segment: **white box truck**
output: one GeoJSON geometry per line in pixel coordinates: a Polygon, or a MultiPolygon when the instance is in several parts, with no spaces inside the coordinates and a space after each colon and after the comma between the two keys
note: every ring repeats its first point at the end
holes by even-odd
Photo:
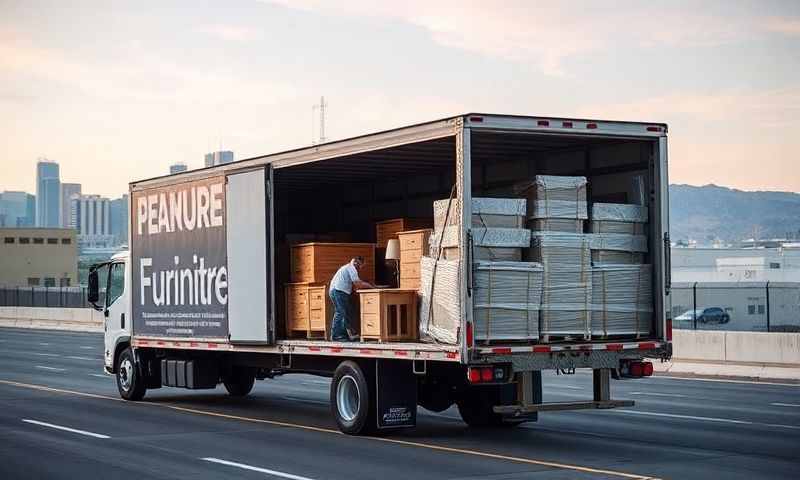
{"type": "Polygon", "coordinates": [[[630,406],[634,402],[610,398],[610,378],[648,375],[648,360],[671,357],[667,155],[667,128],[665,124],[470,113],[411,126],[131,183],[130,196],[129,250],[91,269],[89,300],[105,313],[105,371],[115,375],[121,397],[140,401],[148,390],[166,386],[194,389],[216,388],[221,382],[232,396],[248,395],[255,381],[295,372],[331,377],[331,411],[341,431],[353,434],[415,425],[418,406],[438,413],[456,404],[465,422],[472,426],[511,425],[536,420],[539,411],[630,406]],[[646,262],[652,265],[653,320],[647,335],[542,342],[477,343],[473,334],[473,262],[470,255],[461,255],[458,290],[462,309],[456,342],[341,342],[286,338],[280,289],[288,280],[286,241],[289,237],[342,231],[359,240],[370,237],[375,220],[400,217],[430,217],[432,203],[453,193],[461,252],[469,251],[472,227],[471,197],[509,197],[515,185],[539,175],[584,175],[588,180],[588,202],[633,203],[638,195],[648,209],[646,262]],[[580,402],[543,403],[541,372],[547,368],[569,373],[579,369],[593,369],[593,397],[580,402]]]}

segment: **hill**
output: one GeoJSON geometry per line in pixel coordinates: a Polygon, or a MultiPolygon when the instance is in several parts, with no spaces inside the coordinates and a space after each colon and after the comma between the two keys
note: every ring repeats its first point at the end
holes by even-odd
{"type": "Polygon", "coordinates": [[[714,185],[694,186],[677,184],[670,186],[670,205],[671,237],[674,241],[680,240],[693,239],[703,242],[717,238],[731,242],[753,237],[756,229],[759,238],[800,238],[800,194],[788,192],[762,191],[743,191],[714,185]]]}

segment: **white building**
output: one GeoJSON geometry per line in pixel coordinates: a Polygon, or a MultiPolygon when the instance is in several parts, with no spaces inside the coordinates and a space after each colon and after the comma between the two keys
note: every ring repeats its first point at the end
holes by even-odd
{"type": "Polygon", "coordinates": [[[110,210],[110,202],[108,198],[95,195],[74,195],[71,199],[71,225],[78,230],[78,242],[81,248],[101,248],[111,246],[113,242],[113,237],[111,233],[110,210]]]}
{"type": "Polygon", "coordinates": [[[792,243],[784,243],[781,247],[773,248],[671,248],[672,274],[672,281],[680,282],[800,282],[800,244],[792,243]]]}
{"type": "Polygon", "coordinates": [[[218,151],[214,152],[205,154],[204,162],[206,167],[209,167],[224,164],[230,163],[234,161],[234,155],[232,151],[218,151]]]}

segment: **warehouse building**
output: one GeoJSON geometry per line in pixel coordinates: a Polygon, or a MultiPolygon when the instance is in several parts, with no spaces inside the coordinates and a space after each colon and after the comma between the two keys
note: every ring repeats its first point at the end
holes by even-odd
{"type": "Polygon", "coordinates": [[[76,230],[67,228],[0,228],[0,286],[42,286],[53,287],[78,285],[77,268],[77,251],[76,230]]]}

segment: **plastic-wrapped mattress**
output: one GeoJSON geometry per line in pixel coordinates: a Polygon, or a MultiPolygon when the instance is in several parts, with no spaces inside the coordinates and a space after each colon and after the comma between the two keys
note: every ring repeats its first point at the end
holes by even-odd
{"type": "Polygon", "coordinates": [[[645,233],[644,225],[648,222],[648,213],[647,208],[639,205],[624,204],[594,203],[591,208],[592,216],[591,214],[590,230],[594,233],[613,233],[637,235],[641,235],[645,233]]]}
{"type": "Polygon", "coordinates": [[[653,309],[652,269],[650,265],[603,265],[592,267],[592,273],[591,330],[593,336],[647,336],[652,329],[653,309]]]}
{"type": "Polygon", "coordinates": [[[422,257],[420,263],[420,317],[419,332],[422,340],[450,344],[457,344],[462,315],[459,288],[460,282],[460,261],[441,260],[437,261],[429,257],[422,257]]]}
{"type": "Polygon", "coordinates": [[[560,218],[587,219],[586,185],[587,181],[585,177],[577,176],[559,176],[537,175],[533,182],[524,183],[516,186],[515,190],[526,195],[528,202],[528,218],[560,218]]]}
{"type": "Polygon", "coordinates": [[[543,268],[541,264],[532,262],[488,262],[482,261],[474,263],[473,315],[475,340],[481,342],[489,342],[497,340],[514,341],[534,340],[539,338],[539,314],[542,292],[543,268]]]}
{"type": "MultiPolygon", "coordinates": [[[[472,198],[472,226],[476,227],[523,228],[527,208],[525,199],[509,198],[472,198]]],[[[433,205],[434,213],[434,229],[440,231],[445,225],[445,219],[447,215],[447,225],[452,226],[460,224],[458,210],[459,200],[454,198],[452,202],[448,199],[435,201],[433,205]],[[447,211],[448,202],[450,205],[450,211],[448,215],[447,211]]]]}

